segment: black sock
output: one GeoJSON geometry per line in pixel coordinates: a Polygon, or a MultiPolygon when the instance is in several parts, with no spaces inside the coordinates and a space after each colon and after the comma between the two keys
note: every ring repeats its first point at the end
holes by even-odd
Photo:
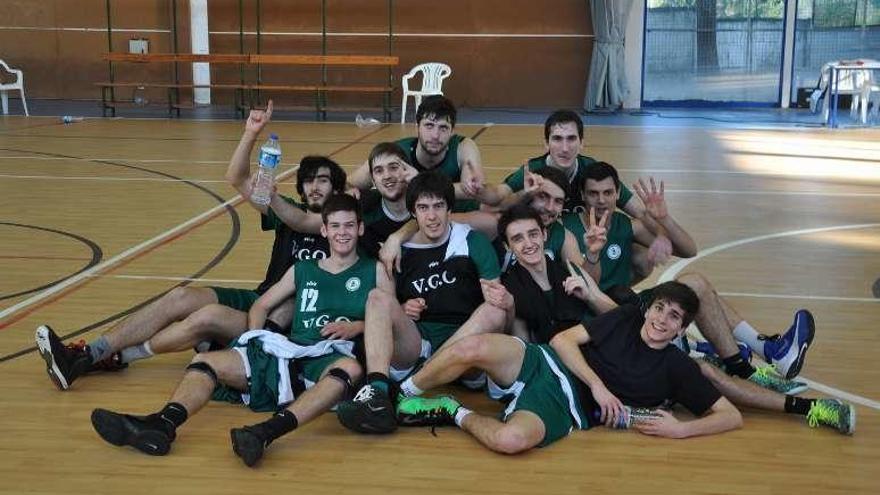
{"type": "Polygon", "coordinates": [[[755,368],[751,366],[748,362],[743,359],[742,355],[737,352],[737,354],[726,358],[722,358],[725,368],[725,370],[728,374],[742,378],[747,379],[755,372],[755,368]]]}
{"type": "Polygon", "coordinates": [[[278,412],[269,419],[254,426],[263,431],[267,436],[266,441],[271,442],[285,434],[290,432],[298,427],[298,420],[294,414],[290,411],[285,409],[278,412]]]}
{"type": "Polygon", "coordinates": [[[786,396],[784,409],[786,413],[802,415],[803,416],[807,415],[813,403],[817,399],[810,399],[791,396],[786,396]]]}
{"type": "Polygon", "coordinates": [[[188,417],[188,413],[186,409],[182,404],[175,402],[168,402],[165,406],[159,413],[159,417],[171,424],[175,429],[184,423],[188,417]]]}
{"type": "Polygon", "coordinates": [[[372,372],[367,375],[366,379],[366,383],[371,385],[381,390],[390,396],[393,386],[392,382],[388,376],[383,373],[376,372],[372,372]]]}

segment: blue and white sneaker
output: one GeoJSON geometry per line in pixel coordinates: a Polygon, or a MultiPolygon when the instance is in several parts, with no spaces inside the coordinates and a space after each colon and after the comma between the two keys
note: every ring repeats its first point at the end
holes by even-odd
{"type": "Polygon", "coordinates": [[[790,380],[799,374],[803,366],[807,351],[815,336],[815,325],[813,316],[808,310],[803,309],[796,311],[794,320],[790,328],[783,334],[767,338],[764,344],[764,355],[767,362],[773,365],[780,375],[790,380]]]}

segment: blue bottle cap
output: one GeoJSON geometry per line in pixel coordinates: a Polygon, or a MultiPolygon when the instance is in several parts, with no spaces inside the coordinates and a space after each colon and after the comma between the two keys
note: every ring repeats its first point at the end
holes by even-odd
{"type": "Polygon", "coordinates": [[[270,136],[270,138],[274,140],[278,140],[278,135],[274,133],[271,133],[270,136]]]}

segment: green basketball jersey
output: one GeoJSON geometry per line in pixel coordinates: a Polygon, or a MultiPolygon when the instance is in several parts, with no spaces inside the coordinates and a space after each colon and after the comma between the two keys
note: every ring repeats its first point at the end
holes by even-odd
{"type": "Polygon", "coordinates": [[[360,257],[354,265],[337,274],[330,273],[320,268],[318,264],[319,260],[306,260],[296,263],[294,275],[297,288],[295,303],[295,317],[291,328],[290,339],[296,343],[303,345],[311,345],[326,339],[319,334],[327,323],[338,321],[363,321],[368,293],[376,286],[376,260],[366,257],[360,257]]]}
{"type": "Polygon", "coordinates": [[[461,167],[458,161],[458,146],[465,137],[461,135],[455,134],[449,140],[447,151],[443,161],[434,167],[429,169],[417,161],[416,154],[418,143],[418,137],[412,137],[401,139],[396,142],[405,152],[410,164],[420,172],[428,170],[436,170],[446,175],[454,182],[460,182],[461,178],[461,167]]]}
{"type": "MultiPolygon", "coordinates": [[[[591,164],[596,163],[595,159],[579,154],[575,165],[576,169],[574,175],[570,177],[569,182],[570,191],[566,191],[566,198],[563,209],[565,213],[585,211],[585,206],[580,189],[583,183],[587,169],[591,164]]],[[[515,193],[524,189],[524,176],[522,167],[520,167],[503,180],[515,193]]],[[[533,172],[547,166],[548,153],[531,159],[527,163],[529,170],[533,172]]],[[[620,194],[617,204],[618,208],[622,209],[632,196],[632,191],[621,181],[620,194]]]]}
{"type": "MultiPolygon", "coordinates": [[[[599,286],[603,292],[610,287],[616,285],[630,286],[632,279],[631,267],[632,263],[632,244],[634,240],[631,218],[616,210],[611,217],[610,223],[607,234],[607,241],[600,255],[602,274],[599,286]]],[[[583,255],[587,256],[587,249],[584,240],[585,228],[578,213],[570,213],[563,216],[562,221],[565,228],[572,232],[577,240],[579,248],[583,255]]]]}
{"type": "MultiPolygon", "coordinates": [[[[461,182],[461,166],[458,160],[458,148],[461,141],[466,138],[462,135],[454,134],[450,139],[444,160],[434,167],[429,169],[418,162],[416,156],[416,151],[418,144],[418,137],[413,137],[405,138],[395,142],[403,149],[407,156],[410,164],[420,172],[428,170],[434,170],[442,173],[447,176],[455,183],[461,182]]],[[[455,203],[451,208],[453,212],[466,212],[479,210],[480,204],[477,200],[459,199],[455,203]]]]}
{"type": "MultiPolygon", "coordinates": [[[[255,291],[261,295],[281,279],[291,265],[305,259],[316,258],[327,258],[329,254],[329,246],[326,239],[319,234],[309,234],[292,230],[277,217],[270,207],[265,214],[261,216],[261,227],[263,231],[274,230],[275,234],[271,257],[264,280],[255,291]]],[[[303,211],[307,210],[306,206],[286,196],[281,196],[284,200],[303,211]]]]}

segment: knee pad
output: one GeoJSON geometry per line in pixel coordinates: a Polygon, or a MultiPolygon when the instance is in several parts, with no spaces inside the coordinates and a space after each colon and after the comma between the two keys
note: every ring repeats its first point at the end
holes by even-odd
{"type": "Polygon", "coordinates": [[[215,387],[218,383],[218,378],[216,373],[214,369],[208,364],[204,362],[200,361],[191,363],[186,367],[186,372],[193,371],[203,373],[213,380],[215,387]]]}
{"type": "Polygon", "coordinates": [[[328,371],[327,376],[334,378],[338,380],[343,384],[344,388],[343,397],[348,398],[353,388],[353,386],[350,375],[344,370],[340,368],[333,368],[328,371]]]}

